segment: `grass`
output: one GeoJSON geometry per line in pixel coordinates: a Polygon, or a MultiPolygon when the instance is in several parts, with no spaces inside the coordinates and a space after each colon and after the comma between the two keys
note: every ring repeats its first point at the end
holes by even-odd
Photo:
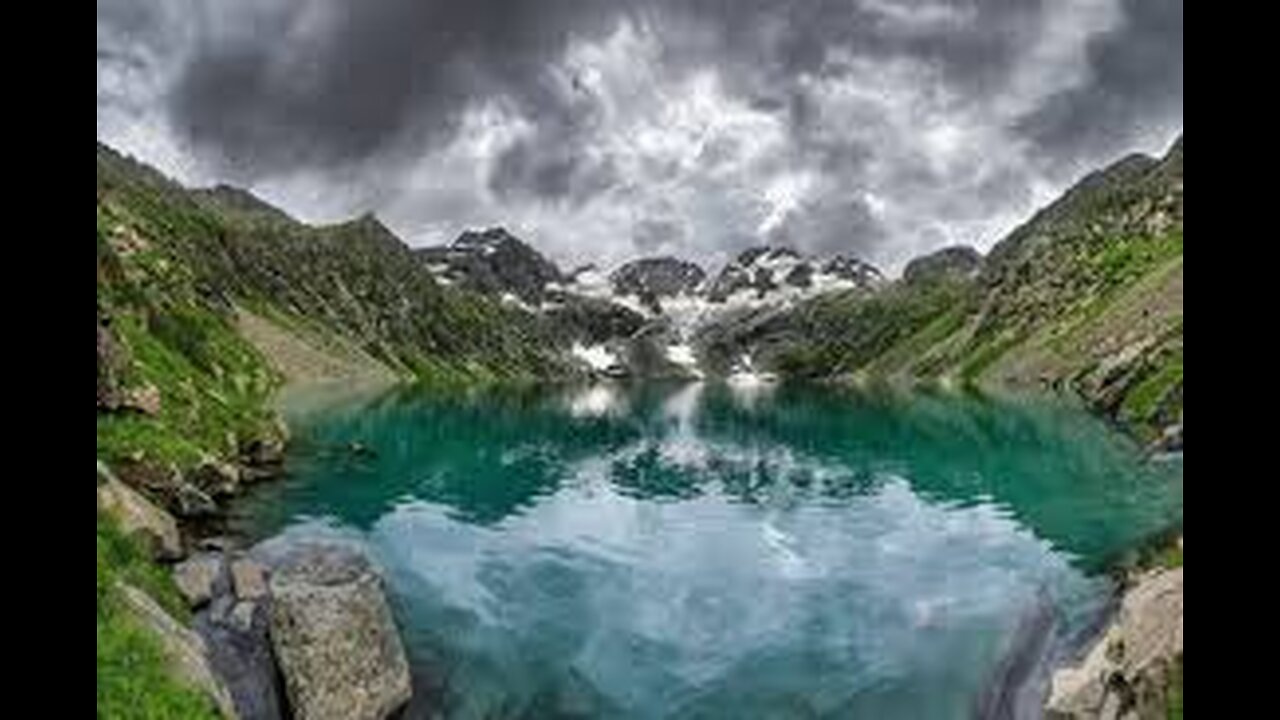
{"type": "Polygon", "coordinates": [[[218,717],[211,700],[195,689],[185,686],[171,675],[167,658],[158,640],[135,620],[118,597],[117,582],[125,582],[146,592],[178,619],[188,620],[187,611],[168,573],[150,561],[141,545],[122,535],[111,519],[99,514],[97,527],[97,716],[101,720],[198,720],[218,717]]]}
{"type": "Polygon", "coordinates": [[[205,310],[187,308],[153,313],[147,320],[131,314],[116,318],[116,331],[127,347],[132,359],[124,380],[130,386],[154,385],[161,392],[161,411],[156,417],[127,414],[99,415],[97,423],[98,455],[112,462],[140,452],[146,459],[188,467],[206,456],[220,456],[235,451],[234,442],[261,432],[271,418],[264,404],[277,380],[262,358],[220,318],[205,310]]]}
{"type": "Polygon", "coordinates": [[[1167,693],[1167,720],[1183,720],[1183,657],[1179,655],[1171,669],[1169,685],[1167,693]]]}
{"type": "Polygon", "coordinates": [[[1136,385],[1125,397],[1121,406],[1121,416],[1124,420],[1142,425],[1149,422],[1159,410],[1168,394],[1182,384],[1184,371],[1182,352],[1171,353],[1143,380],[1136,385]]]}

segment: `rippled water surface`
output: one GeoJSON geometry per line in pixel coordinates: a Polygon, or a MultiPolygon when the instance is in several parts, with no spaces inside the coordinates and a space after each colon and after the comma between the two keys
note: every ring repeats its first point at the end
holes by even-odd
{"type": "Polygon", "coordinates": [[[452,718],[972,718],[1030,624],[1062,638],[1079,631],[1105,602],[1109,588],[1097,572],[1106,561],[1183,516],[1181,463],[1144,463],[1129,442],[1083,412],[1054,403],[927,395],[858,394],[826,388],[739,388],[687,385],[594,388],[445,398],[407,392],[294,410],[291,478],[259,489],[238,511],[246,530],[275,544],[315,536],[339,536],[363,543],[382,564],[415,671],[416,715],[452,718]]]}

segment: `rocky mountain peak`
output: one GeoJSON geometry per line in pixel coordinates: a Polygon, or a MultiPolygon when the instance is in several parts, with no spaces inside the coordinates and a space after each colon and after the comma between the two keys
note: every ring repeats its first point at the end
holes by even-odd
{"type": "Polygon", "coordinates": [[[448,246],[420,249],[418,253],[438,280],[479,292],[501,296],[509,296],[529,305],[538,306],[544,300],[549,284],[561,284],[565,279],[558,267],[535,249],[500,226],[481,231],[466,231],[448,246]]]}
{"type": "Polygon", "coordinates": [[[793,248],[776,246],[758,246],[742,252],[722,270],[707,293],[713,302],[721,302],[738,293],[749,292],[757,299],[762,299],[775,290],[790,288],[801,291],[838,288],[842,285],[865,288],[883,278],[880,271],[866,262],[847,256],[837,255],[822,263],[806,257],[793,248]]]}
{"type": "Polygon", "coordinates": [[[610,282],[616,295],[652,296],[660,298],[694,293],[706,278],[706,272],[695,263],[667,256],[632,261],[621,266],[610,275],[610,282]]]}

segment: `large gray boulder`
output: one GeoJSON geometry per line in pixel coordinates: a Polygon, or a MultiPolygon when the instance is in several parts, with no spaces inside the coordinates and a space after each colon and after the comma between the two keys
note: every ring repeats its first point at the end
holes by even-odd
{"type": "Polygon", "coordinates": [[[405,705],[411,697],[410,677],[407,659],[387,602],[380,577],[363,555],[339,545],[304,545],[290,550],[273,566],[269,583],[271,592],[270,633],[290,704],[297,720],[381,720],[405,705]]]}
{"type": "Polygon", "coordinates": [[[1143,576],[1125,595],[1116,619],[1078,666],[1059,670],[1053,675],[1050,696],[1046,705],[1046,717],[1055,720],[1144,720],[1164,717],[1168,691],[1176,666],[1183,661],[1183,607],[1184,599],[1183,568],[1170,570],[1155,571],[1143,576]]]}
{"type": "Polygon", "coordinates": [[[179,559],[184,553],[178,526],[174,518],[162,509],[118,479],[102,462],[97,463],[97,510],[114,516],[124,534],[140,537],[157,559],[168,560],[179,559]]]}

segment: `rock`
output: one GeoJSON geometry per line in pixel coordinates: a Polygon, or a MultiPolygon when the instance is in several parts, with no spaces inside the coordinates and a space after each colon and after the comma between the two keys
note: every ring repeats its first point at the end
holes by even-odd
{"type": "Polygon", "coordinates": [[[270,633],[291,706],[298,720],[381,720],[407,703],[411,694],[408,663],[379,579],[369,562],[356,552],[337,546],[310,545],[292,549],[273,570],[270,582],[272,598],[270,633]]]}
{"type": "Polygon", "coordinates": [[[149,383],[140,387],[129,388],[124,391],[119,406],[124,409],[133,410],[152,417],[159,415],[162,405],[160,390],[149,383]]]}
{"type": "Polygon", "coordinates": [[[1183,423],[1178,423],[1165,429],[1156,444],[1157,451],[1164,452],[1179,452],[1183,451],[1183,423]]]}
{"type": "Polygon", "coordinates": [[[191,473],[191,481],[200,490],[213,498],[223,498],[231,496],[238,492],[240,484],[240,470],[232,464],[215,460],[211,460],[203,463],[191,473]]]}
{"type": "Polygon", "coordinates": [[[173,513],[179,517],[186,519],[213,517],[218,514],[218,507],[212,498],[192,484],[182,481],[177,484],[173,491],[169,505],[173,513]]]}
{"type": "Polygon", "coordinates": [[[225,553],[235,548],[238,544],[234,539],[226,536],[210,536],[199,539],[196,543],[197,549],[207,552],[216,553],[225,553]]]}
{"type": "Polygon", "coordinates": [[[119,587],[126,605],[139,622],[157,637],[166,655],[170,658],[175,674],[186,682],[202,690],[213,699],[223,717],[233,719],[241,717],[238,713],[227,688],[214,673],[209,663],[208,648],[202,637],[181,625],[143,591],[122,582],[119,587]]]}
{"type": "Polygon", "coordinates": [[[241,451],[242,459],[244,463],[256,469],[268,467],[276,467],[282,464],[284,460],[284,450],[285,444],[283,439],[273,436],[263,436],[254,438],[243,444],[241,451]]]}
{"type": "Polygon", "coordinates": [[[552,330],[566,344],[577,341],[592,345],[599,345],[616,338],[630,337],[647,323],[644,315],[632,309],[608,300],[583,297],[562,292],[555,297],[556,305],[545,312],[552,330]]]}
{"type": "Polygon", "coordinates": [[[281,476],[284,471],[285,449],[288,438],[287,427],[277,417],[271,428],[262,431],[255,436],[240,443],[240,461],[239,478],[241,485],[281,476]]]}
{"type": "Polygon", "coordinates": [[[205,553],[193,557],[174,566],[173,571],[173,579],[179,591],[194,610],[209,604],[215,594],[225,593],[227,581],[225,560],[220,554],[205,553]]]}
{"type": "Polygon", "coordinates": [[[1164,716],[1167,689],[1174,666],[1183,660],[1183,568],[1148,573],[1125,595],[1117,618],[1077,667],[1061,669],[1054,674],[1045,715],[1052,720],[1107,720],[1159,718],[1164,716]]]}
{"type": "Polygon", "coordinates": [[[234,593],[237,598],[251,600],[266,597],[269,591],[265,567],[256,561],[248,558],[239,558],[232,561],[230,567],[234,593]]]}
{"type": "Polygon", "coordinates": [[[116,340],[110,327],[111,323],[110,315],[99,306],[97,313],[97,405],[98,410],[112,411],[118,408],[122,399],[119,380],[122,362],[120,345],[116,340]]]}
{"type": "Polygon", "coordinates": [[[982,267],[982,255],[972,248],[967,246],[950,246],[911,261],[904,270],[903,277],[908,284],[915,284],[935,282],[944,278],[963,279],[974,278],[982,267]]]}
{"type": "Polygon", "coordinates": [[[878,268],[860,259],[843,255],[836,255],[823,265],[821,272],[851,282],[863,289],[871,288],[883,282],[885,278],[878,268]]]}
{"type": "Polygon", "coordinates": [[[240,469],[240,479],[243,484],[251,484],[281,477],[284,473],[283,467],[279,465],[263,465],[259,466],[245,466],[240,469]]]}
{"type": "Polygon", "coordinates": [[[414,251],[436,278],[467,289],[494,296],[510,295],[531,306],[538,307],[550,285],[563,283],[565,279],[558,267],[535,249],[501,228],[491,228],[485,231],[466,231],[449,246],[425,248],[414,251]]]}
{"type": "Polygon", "coordinates": [[[183,554],[181,538],[176,522],[173,517],[145,497],[122,482],[99,464],[98,468],[97,505],[99,511],[110,513],[116,518],[125,534],[141,536],[148,545],[154,557],[164,560],[179,559],[183,554]]]}
{"type": "Polygon", "coordinates": [[[214,599],[210,607],[196,616],[193,626],[207,644],[210,664],[229,692],[238,714],[246,720],[279,720],[285,716],[282,690],[269,636],[269,598],[262,601],[237,601],[228,591],[214,599]]]}
{"type": "Polygon", "coordinates": [[[665,298],[694,293],[706,278],[706,272],[696,264],[671,257],[657,257],[637,260],[622,265],[610,275],[609,280],[615,294],[621,296],[633,295],[639,297],[650,296],[655,303],[665,298]]]}
{"type": "Polygon", "coordinates": [[[173,464],[161,464],[143,459],[131,459],[118,464],[117,473],[126,484],[144,491],[177,517],[186,518],[207,517],[217,512],[217,506],[210,497],[191,484],[173,464]]]}

